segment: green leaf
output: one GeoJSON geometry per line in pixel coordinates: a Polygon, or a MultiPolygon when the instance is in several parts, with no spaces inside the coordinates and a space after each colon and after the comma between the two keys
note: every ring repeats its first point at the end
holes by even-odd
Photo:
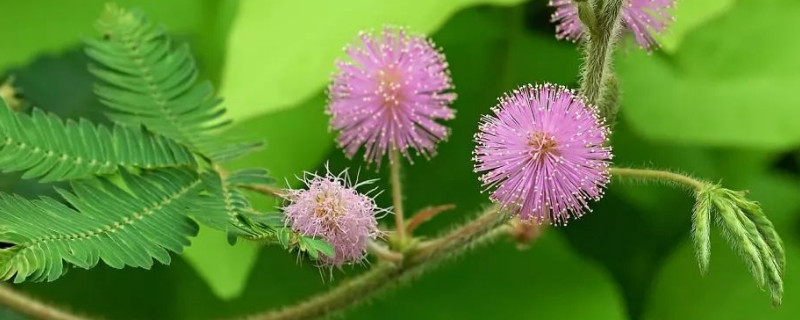
{"type": "Polygon", "coordinates": [[[247,280],[254,265],[261,246],[255,243],[242,241],[232,246],[223,241],[227,233],[201,225],[199,235],[194,239],[191,246],[180,256],[189,263],[209,286],[214,295],[224,300],[231,300],[241,295],[247,284],[247,280]]]}
{"type": "Polygon", "coordinates": [[[171,260],[168,250],[179,254],[189,243],[189,238],[197,234],[197,225],[183,213],[193,203],[201,181],[193,171],[173,169],[146,172],[143,176],[133,176],[123,171],[124,188],[117,186],[105,179],[73,183],[71,192],[59,190],[70,206],[49,198],[28,200],[15,195],[0,193],[0,241],[8,246],[0,250],[0,279],[7,280],[13,277],[15,282],[32,281],[52,281],[63,275],[67,269],[62,262],[86,269],[96,266],[101,259],[112,268],[131,266],[148,269],[152,267],[154,259],[164,264],[169,264],[171,260]]]}
{"type": "Polygon", "coordinates": [[[226,111],[220,104],[221,100],[215,97],[210,82],[198,82],[198,71],[187,45],[174,47],[162,28],[156,27],[139,11],[129,11],[109,4],[98,22],[98,28],[103,34],[103,40],[87,39],[87,52],[100,66],[91,66],[90,71],[102,81],[95,89],[102,102],[115,112],[109,115],[117,122],[132,125],[142,124],[148,128],[184,144],[216,161],[224,161],[247,153],[260,144],[239,142],[234,139],[222,139],[220,132],[230,123],[220,118],[226,111]]]}
{"type": "Polygon", "coordinates": [[[334,136],[328,129],[328,117],[324,112],[325,96],[322,92],[294,108],[240,122],[231,131],[231,135],[258,135],[265,138],[266,144],[263,149],[232,162],[227,168],[245,168],[260,167],[269,168],[271,174],[281,186],[294,186],[299,182],[296,177],[301,175],[303,171],[312,170],[322,163],[324,158],[333,147],[334,141],[334,136]]]}
{"type": "Polygon", "coordinates": [[[800,115],[800,96],[793,91],[800,86],[800,60],[800,43],[792,41],[776,41],[776,39],[794,39],[800,27],[800,20],[794,18],[800,13],[800,2],[785,0],[743,0],[737,2],[730,12],[714,22],[696,30],[685,38],[680,50],[673,56],[652,56],[639,52],[633,52],[618,60],[618,69],[624,93],[623,112],[634,128],[651,139],[692,144],[751,147],[765,149],[779,149],[797,145],[800,141],[800,130],[796,122],[800,115]]]}
{"type": "Polygon", "coordinates": [[[438,28],[446,19],[459,10],[477,4],[498,4],[509,5],[523,2],[519,0],[445,0],[439,1],[411,0],[374,1],[370,0],[328,1],[316,3],[311,11],[304,3],[290,0],[273,1],[245,1],[240,4],[237,18],[229,36],[226,68],[223,74],[223,86],[221,91],[227,99],[231,117],[238,120],[289,108],[312,96],[326,85],[334,66],[334,59],[342,55],[341,48],[355,39],[358,32],[364,29],[375,29],[387,24],[408,26],[417,32],[430,33],[438,28]]]}
{"type": "Polygon", "coordinates": [[[476,319],[627,319],[624,303],[609,275],[597,265],[574,254],[562,236],[550,229],[529,248],[521,252],[508,242],[502,241],[469,253],[460,261],[432,271],[414,284],[347,314],[347,319],[476,319]],[[580,308],[565,307],[564,300],[580,301],[580,308]],[[386,313],[388,309],[405,310],[401,313],[386,313]],[[463,280],[473,274],[470,281],[463,280]]]}
{"type": "Polygon", "coordinates": [[[11,309],[4,306],[0,306],[0,318],[7,320],[29,320],[28,318],[23,316],[16,312],[11,309]]]}
{"type": "MultiPolygon", "coordinates": [[[[0,38],[6,44],[0,57],[0,74],[12,66],[30,63],[36,56],[47,53],[57,53],[80,43],[80,37],[91,34],[92,29],[91,22],[102,9],[107,0],[84,0],[78,6],[71,2],[53,1],[45,2],[3,1],[0,6],[3,17],[0,21],[0,38]]],[[[177,33],[188,33],[204,25],[204,3],[196,0],[176,0],[172,1],[152,0],[119,0],[114,2],[134,5],[152,14],[154,18],[164,23],[177,33]]]]}
{"type": "Polygon", "coordinates": [[[734,0],[707,0],[703,1],[680,1],[673,10],[673,16],[677,18],[668,28],[667,30],[658,40],[663,50],[670,53],[677,52],[684,38],[699,27],[712,23],[717,18],[726,13],[732,8],[736,1],[734,0]]]}
{"type": "MultiPolygon", "coordinates": [[[[692,258],[691,246],[684,245],[665,261],[661,272],[655,280],[643,319],[648,320],[711,319],[729,319],[734,320],[757,319],[769,320],[784,319],[795,319],[800,312],[800,304],[788,303],[776,308],[765,302],[764,293],[756,287],[737,257],[731,250],[716,250],[707,276],[701,276],[696,270],[696,266],[692,258]]],[[[797,244],[797,239],[787,239],[787,258],[791,261],[800,261],[800,248],[797,244]]],[[[800,288],[800,277],[788,276],[784,285],[786,292],[798,292],[800,288]]],[[[800,272],[797,264],[789,263],[786,274],[792,275],[800,272]]],[[[722,242],[721,237],[714,237],[711,241],[722,242]]]]}
{"type": "Polygon", "coordinates": [[[326,256],[332,257],[335,255],[333,246],[325,241],[318,239],[308,237],[304,237],[302,240],[306,249],[305,251],[309,252],[313,256],[318,256],[318,252],[326,256]]]}
{"type": "Polygon", "coordinates": [[[22,178],[39,178],[43,181],[61,181],[114,173],[121,167],[153,168],[183,166],[195,166],[195,159],[189,150],[169,139],[152,134],[139,128],[116,126],[110,129],[104,126],[97,126],[86,120],[65,122],[56,116],[37,109],[30,115],[11,111],[0,98],[0,167],[4,172],[17,171],[26,171],[22,178]]]}

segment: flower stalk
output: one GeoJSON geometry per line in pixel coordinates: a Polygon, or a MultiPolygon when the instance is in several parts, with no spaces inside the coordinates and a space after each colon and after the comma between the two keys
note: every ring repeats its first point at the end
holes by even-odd
{"type": "Polygon", "coordinates": [[[393,148],[390,152],[390,180],[392,191],[393,206],[396,229],[396,244],[401,251],[405,247],[406,239],[406,225],[404,215],[402,192],[401,169],[401,158],[399,148],[393,148]]]}

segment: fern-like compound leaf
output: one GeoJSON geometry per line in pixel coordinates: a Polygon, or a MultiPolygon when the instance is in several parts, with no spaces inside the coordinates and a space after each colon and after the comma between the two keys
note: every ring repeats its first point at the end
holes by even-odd
{"type": "Polygon", "coordinates": [[[73,192],[58,190],[70,205],[49,198],[30,200],[18,196],[0,193],[0,240],[5,246],[0,252],[0,280],[7,280],[13,277],[15,282],[32,281],[52,281],[60,277],[66,270],[65,262],[84,269],[93,268],[101,259],[110,266],[116,268],[131,266],[149,269],[155,260],[168,265],[171,260],[169,251],[179,253],[190,243],[188,238],[196,235],[199,226],[184,213],[198,196],[199,188],[202,182],[194,171],[179,169],[166,169],[146,172],[138,177],[122,171],[124,186],[120,187],[105,179],[88,180],[72,184],[73,192]]]}
{"type": "Polygon", "coordinates": [[[259,145],[258,143],[248,143],[225,138],[221,131],[230,123],[222,119],[225,109],[220,106],[221,100],[215,97],[213,88],[208,81],[198,82],[198,70],[187,45],[174,47],[162,28],[154,26],[140,11],[129,11],[110,4],[98,22],[98,28],[104,35],[104,39],[88,39],[87,54],[99,64],[90,67],[90,71],[101,80],[95,90],[101,101],[115,112],[109,115],[119,123],[135,125],[142,124],[149,129],[189,146],[195,151],[217,161],[223,161],[243,155],[259,145]]]}
{"type": "Polygon", "coordinates": [[[0,98],[0,170],[5,172],[24,171],[23,178],[39,178],[44,182],[86,178],[94,176],[114,173],[121,167],[156,168],[195,165],[195,159],[190,150],[167,138],[155,135],[138,127],[115,126],[110,129],[104,126],[97,126],[86,120],[75,121],[69,120],[65,122],[56,116],[36,109],[30,115],[13,111],[0,98]]]}
{"type": "Polygon", "coordinates": [[[267,184],[272,182],[265,170],[252,169],[239,171],[223,178],[216,172],[208,172],[203,174],[203,193],[197,205],[193,207],[193,216],[203,224],[228,233],[232,242],[239,237],[255,240],[262,240],[266,238],[275,238],[275,230],[285,227],[283,216],[277,213],[261,213],[254,209],[239,188],[243,185],[256,182],[267,184]]]}

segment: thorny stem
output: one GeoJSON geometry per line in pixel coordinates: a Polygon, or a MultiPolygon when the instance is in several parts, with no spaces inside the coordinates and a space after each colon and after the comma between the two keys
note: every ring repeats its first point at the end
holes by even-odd
{"type": "Polygon", "coordinates": [[[328,291],[301,303],[282,309],[254,315],[241,319],[243,320],[297,320],[314,319],[330,315],[367,300],[386,289],[420,274],[427,269],[456,256],[475,246],[497,238],[501,235],[507,234],[508,229],[505,223],[507,215],[494,205],[488,209],[478,218],[447,234],[438,239],[423,243],[408,252],[405,260],[402,264],[380,263],[370,270],[328,291]]]}
{"type": "Polygon", "coordinates": [[[35,300],[23,294],[18,292],[6,285],[0,285],[0,304],[27,316],[37,319],[46,320],[89,320],[90,318],[79,316],[35,300]]]}
{"type": "Polygon", "coordinates": [[[613,76],[611,66],[612,54],[619,28],[623,0],[611,0],[599,1],[595,0],[593,8],[588,2],[581,2],[579,16],[583,19],[584,24],[590,27],[585,40],[584,64],[581,77],[581,92],[589,103],[599,106],[602,116],[608,119],[616,114],[616,106],[609,105],[601,100],[617,100],[605,98],[608,90],[607,86],[612,85],[611,79],[613,76]]]}
{"type": "Polygon", "coordinates": [[[401,167],[400,150],[397,148],[393,148],[390,152],[390,181],[392,190],[392,194],[397,237],[397,242],[401,249],[405,246],[406,230],[404,219],[402,192],[402,187],[400,173],[401,167]]]}
{"type": "Polygon", "coordinates": [[[696,191],[705,187],[708,183],[691,177],[689,176],[667,171],[646,169],[622,168],[610,168],[609,171],[612,176],[618,176],[639,179],[653,180],[676,183],[687,186],[696,191]]]}

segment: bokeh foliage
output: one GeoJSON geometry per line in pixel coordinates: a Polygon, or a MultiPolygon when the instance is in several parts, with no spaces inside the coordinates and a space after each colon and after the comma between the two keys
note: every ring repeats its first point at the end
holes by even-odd
{"type": "MultiPolygon", "coordinates": [[[[537,319],[754,319],[794,319],[800,315],[794,292],[800,291],[794,258],[800,256],[797,227],[800,214],[800,131],[796,93],[800,47],[791,32],[800,29],[796,0],[737,0],[705,5],[679,5],[676,12],[681,28],[668,37],[668,49],[648,55],[627,44],[616,57],[623,91],[621,118],[613,133],[617,165],[675,169],[750,192],[750,198],[760,201],[786,242],[788,265],[784,306],[770,309],[767,295],[755,287],[745,268],[717,236],[708,277],[701,278],[690,248],[689,229],[692,202],[689,194],[667,188],[615,183],[592,213],[564,228],[549,228],[529,250],[519,251],[507,240],[482,249],[347,315],[354,319],[473,319],[496,318],[537,319]]],[[[403,1],[391,1],[389,13],[374,15],[374,5],[351,3],[326,9],[307,7],[296,1],[274,2],[285,12],[277,22],[259,14],[255,1],[120,1],[140,7],[178,39],[188,40],[203,72],[222,85],[239,133],[266,139],[265,150],[231,164],[231,169],[259,166],[268,168],[278,180],[292,182],[301,171],[319,169],[327,159],[333,169],[362,167],[362,178],[387,176],[366,168],[360,160],[348,161],[334,146],[324,113],[324,84],[340,49],[361,28],[379,28],[382,22],[405,25],[430,34],[447,55],[458,94],[452,137],[431,161],[421,159],[405,173],[408,212],[437,204],[454,203],[458,207],[418,229],[422,235],[433,235],[466,218],[487,202],[469,162],[479,115],[488,112],[498,95],[523,83],[549,81],[575,87],[580,55],[573,43],[555,41],[545,2],[447,0],[445,5],[417,8],[403,1]],[[303,52],[326,54],[296,73],[284,60],[303,52]],[[308,11],[325,19],[291,19],[308,11]],[[352,17],[369,17],[346,24],[331,23],[352,17]]],[[[335,273],[331,282],[310,264],[298,265],[296,257],[283,251],[239,244],[231,247],[211,231],[204,230],[184,258],[150,270],[100,268],[89,271],[76,270],[52,284],[24,284],[20,288],[50,300],[111,319],[209,319],[243,314],[296,301],[361,271],[358,267],[335,273]]],[[[0,74],[14,74],[28,103],[63,116],[100,118],[80,42],[82,36],[92,36],[91,26],[102,7],[102,0],[73,5],[55,1],[20,2],[0,1],[0,74]]],[[[42,191],[8,174],[0,178],[0,188],[27,195],[42,191]]],[[[386,207],[391,201],[387,195],[378,199],[386,207]]]]}

